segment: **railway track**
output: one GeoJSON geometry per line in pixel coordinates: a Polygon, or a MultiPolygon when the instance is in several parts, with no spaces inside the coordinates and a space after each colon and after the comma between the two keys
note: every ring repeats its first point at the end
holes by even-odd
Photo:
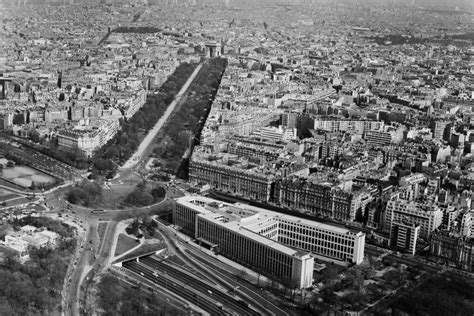
{"type": "Polygon", "coordinates": [[[152,270],[146,267],[135,261],[123,262],[123,267],[140,276],[171,291],[191,303],[197,306],[207,312],[211,315],[230,315],[225,311],[221,309],[221,307],[217,306],[213,300],[211,300],[206,296],[196,293],[189,289],[172,281],[169,281],[162,277],[157,277],[152,270]]]}
{"type": "Polygon", "coordinates": [[[247,304],[240,300],[236,299],[228,294],[221,291],[214,286],[199,280],[176,268],[157,260],[152,257],[139,258],[141,263],[153,269],[160,271],[166,272],[166,274],[178,280],[184,280],[186,284],[203,293],[209,293],[225,306],[235,311],[239,315],[259,315],[259,313],[249,308],[247,304]]]}

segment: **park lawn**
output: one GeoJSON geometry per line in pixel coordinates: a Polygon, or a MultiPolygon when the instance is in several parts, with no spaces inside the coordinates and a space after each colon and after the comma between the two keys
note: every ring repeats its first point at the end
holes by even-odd
{"type": "Polygon", "coordinates": [[[102,194],[102,201],[100,202],[100,206],[105,209],[117,209],[122,208],[122,203],[125,198],[134,190],[137,184],[143,181],[141,178],[134,174],[130,174],[126,179],[123,179],[123,184],[115,184],[110,186],[110,189],[103,189],[102,194]]]}
{"type": "Polygon", "coordinates": [[[100,221],[98,224],[97,233],[98,231],[99,238],[102,244],[102,242],[103,238],[105,234],[107,227],[109,223],[108,221],[100,221]]]}
{"type": "Polygon", "coordinates": [[[132,238],[124,234],[120,234],[118,238],[117,245],[115,251],[115,256],[118,256],[139,245],[139,243],[137,243],[135,238],[132,238]]]}

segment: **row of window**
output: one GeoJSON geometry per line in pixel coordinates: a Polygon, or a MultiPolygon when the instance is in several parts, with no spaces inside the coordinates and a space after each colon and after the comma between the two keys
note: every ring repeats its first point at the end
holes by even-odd
{"type": "Polygon", "coordinates": [[[353,239],[344,238],[332,236],[328,236],[327,234],[315,232],[311,232],[311,234],[306,234],[306,235],[295,232],[287,231],[283,230],[279,230],[279,234],[282,236],[285,236],[305,242],[309,242],[315,244],[320,244],[326,242],[336,245],[341,245],[345,246],[354,247],[355,243],[353,239]]]}
{"type": "Polygon", "coordinates": [[[231,258],[251,268],[274,277],[280,278],[281,280],[290,279],[292,270],[292,257],[286,254],[241,235],[237,232],[231,231],[224,227],[219,226],[209,222],[202,218],[198,218],[198,236],[218,245],[219,250],[222,254],[231,258]]]}
{"type": "Polygon", "coordinates": [[[329,257],[341,260],[346,260],[346,258],[352,258],[352,253],[350,252],[338,251],[334,249],[326,247],[321,246],[311,245],[311,247],[307,247],[308,245],[301,242],[297,240],[291,239],[282,238],[282,241],[287,242],[287,245],[297,248],[303,248],[301,249],[309,248],[311,248],[306,250],[312,252],[312,253],[329,257]]]}

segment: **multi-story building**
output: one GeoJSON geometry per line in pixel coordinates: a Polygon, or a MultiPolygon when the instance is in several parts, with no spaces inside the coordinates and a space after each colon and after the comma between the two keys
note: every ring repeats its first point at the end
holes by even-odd
{"type": "Polygon", "coordinates": [[[384,231],[391,232],[393,223],[404,223],[407,225],[415,224],[420,226],[419,236],[423,238],[428,239],[432,232],[438,228],[442,224],[443,218],[443,213],[437,205],[429,203],[423,204],[417,202],[404,200],[394,197],[387,203],[384,221],[384,231]]]}
{"type": "MultiPolygon", "coordinates": [[[[287,247],[277,242],[275,238],[264,236],[262,231],[256,231],[248,226],[260,222],[262,214],[248,206],[234,205],[215,200],[197,196],[186,196],[177,199],[174,205],[173,212],[174,224],[180,227],[183,232],[207,245],[218,253],[273,279],[278,279],[282,283],[288,286],[300,288],[310,286],[312,282],[314,259],[309,253],[287,247]]],[[[264,222],[266,232],[272,230],[270,219],[264,222]]]]}
{"type": "Polygon", "coordinates": [[[453,263],[459,268],[470,271],[474,271],[474,239],[462,236],[445,231],[439,231],[432,234],[430,240],[430,254],[437,257],[453,263]]]}
{"type": "Polygon", "coordinates": [[[390,245],[400,250],[405,251],[413,255],[414,255],[416,251],[416,246],[419,233],[420,227],[415,224],[409,225],[403,223],[393,222],[390,233],[390,245]]]}
{"type": "Polygon", "coordinates": [[[310,129],[314,129],[314,119],[311,114],[295,112],[286,112],[282,114],[282,125],[287,128],[293,129],[293,128],[297,129],[297,135],[300,136],[308,134],[310,129]]]}
{"type": "Polygon", "coordinates": [[[364,137],[368,144],[376,145],[377,146],[383,146],[388,145],[392,142],[392,137],[390,133],[381,131],[367,131],[364,137]]]}
{"type": "Polygon", "coordinates": [[[277,179],[274,185],[272,201],[281,206],[292,209],[306,211],[319,216],[328,217],[342,221],[353,221],[358,210],[363,210],[368,203],[372,200],[371,196],[365,192],[359,192],[355,194],[345,192],[345,191],[326,185],[317,184],[303,179],[291,178],[277,179]]]}
{"type": "Polygon", "coordinates": [[[270,162],[276,160],[280,154],[280,150],[274,148],[263,144],[255,145],[255,144],[239,142],[229,142],[227,148],[227,152],[234,155],[247,158],[249,162],[258,163],[262,161],[270,162]]]}
{"type": "Polygon", "coordinates": [[[444,140],[448,141],[449,139],[451,123],[450,121],[442,120],[432,121],[430,127],[432,132],[433,138],[434,139],[440,140],[444,140]]]}
{"type": "Polygon", "coordinates": [[[331,117],[323,118],[319,117],[314,119],[314,129],[323,130],[329,132],[349,132],[355,134],[362,135],[367,132],[372,131],[379,131],[383,129],[384,125],[384,121],[362,120],[352,120],[336,117],[331,117]]]}
{"type": "Polygon", "coordinates": [[[365,234],[340,227],[302,219],[239,203],[231,204],[216,200],[199,196],[187,196],[176,199],[173,210],[174,224],[180,227],[182,231],[225,256],[269,277],[277,279],[285,284],[301,288],[311,284],[313,271],[314,259],[311,253],[325,258],[329,261],[334,260],[349,261],[357,264],[362,262],[364,256],[365,234]]]}
{"type": "Polygon", "coordinates": [[[219,191],[226,192],[259,201],[267,202],[270,198],[271,190],[271,184],[274,177],[271,173],[260,170],[257,166],[245,161],[226,156],[216,156],[199,154],[195,151],[190,162],[189,171],[189,180],[192,182],[201,182],[209,184],[213,188],[219,191]]]}
{"type": "Polygon", "coordinates": [[[146,94],[147,96],[146,90],[140,90],[139,92],[125,100],[125,102],[122,107],[123,107],[124,111],[124,116],[128,119],[132,118],[135,113],[145,104],[146,100],[146,94]]]}
{"type": "Polygon", "coordinates": [[[101,123],[94,126],[86,126],[86,128],[65,129],[58,132],[58,146],[61,150],[70,151],[77,150],[81,152],[87,157],[92,157],[95,151],[103,146],[111,139],[112,139],[119,129],[119,120],[103,120],[99,122],[101,123]]]}
{"type": "Polygon", "coordinates": [[[9,112],[4,112],[6,113],[0,113],[0,130],[6,130],[12,126],[13,124],[13,113],[9,112]]]}

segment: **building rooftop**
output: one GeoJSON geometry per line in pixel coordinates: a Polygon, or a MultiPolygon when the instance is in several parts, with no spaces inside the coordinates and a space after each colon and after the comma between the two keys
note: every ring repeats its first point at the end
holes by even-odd
{"type": "Polygon", "coordinates": [[[259,226],[283,221],[287,221],[307,226],[311,226],[322,230],[334,232],[340,234],[362,234],[362,232],[337,225],[333,225],[283,214],[265,209],[241,203],[236,203],[232,204],[200,196],[184,196],[175,200],[180,203],[197,209],[201,213],[200,216],[210,221],[217,222],[226,227],[233,230],[245,231],[250,234],[263,238],[259,241],[266,244],[275,242],[274,241],[262,236],[257,233],[259,226]]]}

